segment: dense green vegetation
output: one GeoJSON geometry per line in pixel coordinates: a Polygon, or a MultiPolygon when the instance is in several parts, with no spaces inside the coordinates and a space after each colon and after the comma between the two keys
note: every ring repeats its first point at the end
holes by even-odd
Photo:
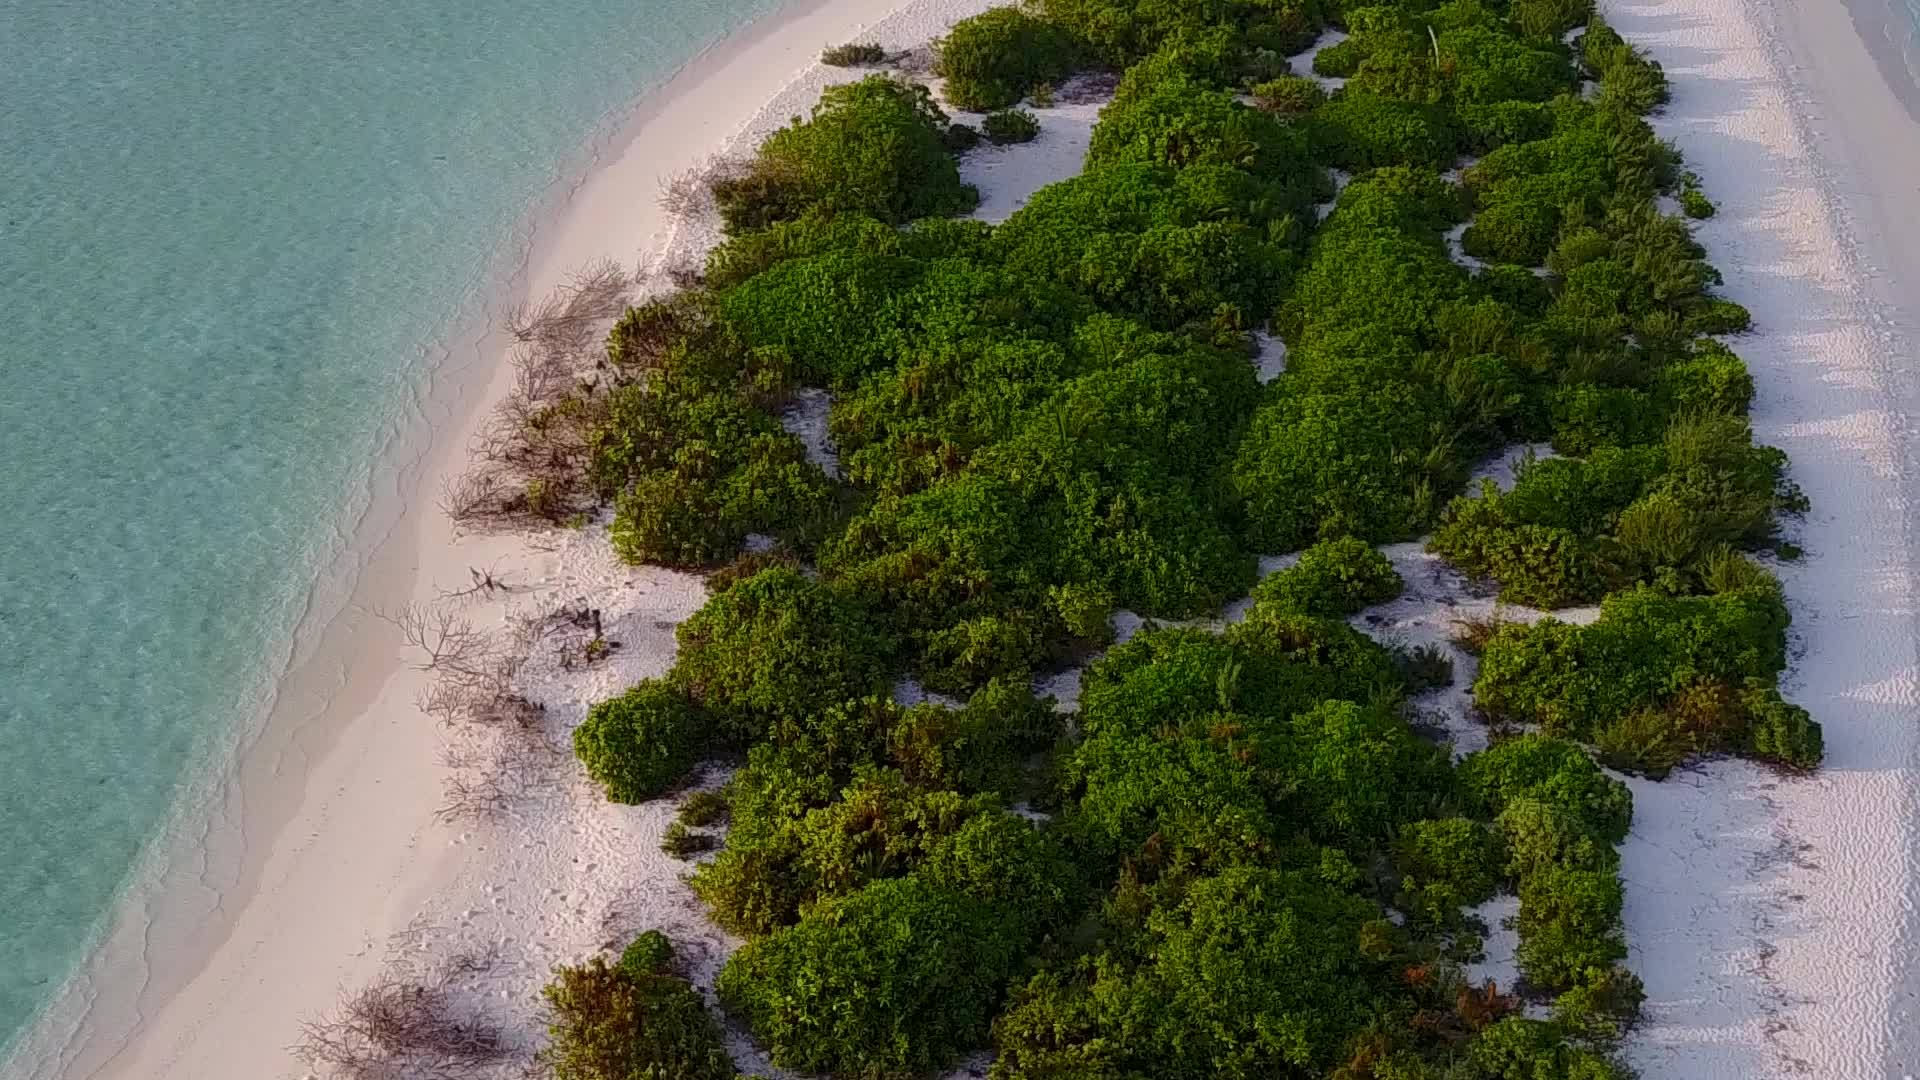
{"type": "MultiPolygon", "coordinates": [[[[590,777],[623,802],[670,792],[711,757],[739,763],[723,793],[690,799],[670,843],[692,854],[724,817],[725,843],[692,877],[714,920],[745,940],[716,989],[782,1067],[861,1078],[922,1075],[990,1045],[997,1078],[1270,1077],[1412,1080],[1623,1079],[1611,1052],[1642,997],[1625,959],[1618,863],[1632,798],[1601,766],[1660,775],[1695,753],[1737,752],[1801,769],[1819,762],[1819,726],[1778,694],[1788,618],[1777,583],[1750,555],[1779,547],[1780,518],[1804,507],[1778,451],[1755,445],[1745,417],[1753,381],[1717,335],[1746,327],[1683,221],[1659,213],[1657,196],[1697,190],[1643,118],[1665,98],[1664,75],[1575,0],[1411,0],[1360,6],[1305,0],[1039,0],[961,22],[937,49],[953,102],[1004,110],[1079,67],[1122,72],[1079,177],[1046,187],[1001,226],[953,219],[974,204],[954,161],[965,144],[923,90],[881,74],[835,90],[715,187],[728,232],[696,287],[629,312],[608,341],[608,391],[582,391],[592,488],[616,508],[612,538],[625,558],[710,569],[708,605],[681,626],[674,669],[594,708],[575,741],[590,777]],[[1376,544],[1418,539],[1510,600],[1547,609],[1601,600],[1597,622],[1504,626],[1488,640],[1473,693],[1505,737],[1460,761],[1411,726],[1410,696],[1449,677],[1446,659],[1391,650],[1345,621],[1404,585],[1376,544]],[[1110,646],[1116,609],[1165,620],[1205,616],[1253,589],[1251,612],[1227,630],[1151,627],[1088,665],[1072,725],[1030,689],[1033,674],[1110,646]],[[1518,895],[1521,987],[1474,986],[1466,975],[1485,930],[1469,910],[1504,890],[1518,895]],[[843,478],[821,471],[775,417],[797,387],[828,389],[843,478]],[[1550,443],[1558,456],[1524,464],[1512,489],[1463,493],[1476,463],[1518,441],[1550,443]],[[1331,25],[1350,32],[1314,68],[1350,80],[1330,97],[1286,61],[1331,25]],[[1263,388],[1248,360],[1262,328],[1288,345],[1287,370],[1263,388]],[[962,703],[902,705],[887,690],[907,675],[962,703]],[[1256,556],[1293,550],[1297,563],[1255,585],[1256,556]],[[1485,267],[1470,273],[1447,254],[1453,228],[1485,267]],[[1547,1020],[1522,1017],[1515,991],[1552,1006],[1547,1020]],[[1354,174],[1323,221],[1335,167],[1354,174]],[[773,553],[739,555],[749,533],[773,538],[773,553]]],[[[658,983],[601,964],[557,999],[556,1054],[631,1040],[637,1014],[661,1010],[675,1046],[702,1046],[658,983]]],[[[650,1048],[622,1076],[678,1067],[650,1048]]]]}

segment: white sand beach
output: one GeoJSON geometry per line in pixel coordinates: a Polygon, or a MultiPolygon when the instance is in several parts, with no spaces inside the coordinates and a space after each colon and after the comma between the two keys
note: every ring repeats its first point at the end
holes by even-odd
{"type": "Polygon", "coordinates": [[[1920,214],[1913,181],[1920,158],[1920,132],[1881,76],[1839,0],[1610,0],[1601,6],[1618,29],[1666,67],[1674,100],[1652,120],[1658,133],[1676,144],[1720,207],[1695,233],[1726,278],[1724,293],[1753,311],[1754,331],[1733,341],[1756,378],[1756,437],[1784,449],[1814,506],[1795,536],[1806,558],[1778,567],[1794,617],[1794,662],[1782,688],[1826,725],[1827,762],[1813,778],[1785,780],[1746,764],[1723,762],[1661,784],[1635,783],[1635,832],[1623,851],[1631,963],[1648,988],[1647,1019],[1629,1044],[1628,1058],[1649,1077],[1741,1076],[1900,1077],[1920,1070],[1911,984],[1916,730],[1916,646],[1913,532],[1913,309],[1920,214]]]}
{"type": "MultiPolygon", "coordinates": [[[[1920,1073],[1920,978],[1908,973],[1913,934],[1917,642],[1909,492],[1915,387],[1910,298],[1920,277],[1920,131],[1883,79],[1839,0],[1603,0],[1607,18],[1666,67],[1675,97],[1653,124],[1681,149],[1720,211],[1696,230],[1732,297],[1754,311],[1755,330],[1734,342],[1759,386],[1753,417],[1761,439],[1786,449],[1815,509],[1793,534],[1806,558],[1778,566],[1795,616],[1795,660],[1784,690],[1825,724],[1829,764],[1813,778],[1784,778],[1743,762],[1714,762],[1659,784],[1634,780],[1635,831],[1623,850],[1631,965],[1648,986],[1647,1018],[1623,1049],[1648,1080],[1806,1075],[1851,1080],[1920,1073]]],[[[598,700],[672,663],[674,627],[704,601],[698,577],[619,564],[599,529],[526,536],[456,536],[434,502],[443,480],[465,468],[469,438],[510,381],[505,335],[489,331],[456,352],[422,414],[432,440],[397,465],[389,518],[343,617],[315,629],[265,731],[236,766],[224,800],[161,887],[140,899],[22,1057],[23,1078],[275,1078],[307,1075],[288,1047],[343,994],[391,971],[424,972],[471,960],[450,985],[528,1050],[538,1038],[539,991],[553,965],[619,945],[644,928],[667,929],[706,988],[734,943],[706,923],[659,842],[673,805],[611,806],[566,762],[530,778],[502,814],[441,822],[446,755],[486,751],[440,729],[415,706],[426,679],[380,611],[446,603],[480,568],[505,585],[454,604],[474,626],[502,632],[518,617],[579,602],[602,613],[613,657],[591,665],[560,662],[569,630],[540,639],[518,683],[561,736],[598,700]]],[[[650,270],[686,264],[715,239],[711,221],[678,225],[656,205],[662,178],[745,147],[811,106],[823,86],[865,74],[817,64],[822,45],[874,39],[893,51],[915,48],[993,0],[826,0],[777,14],[714,49],[641,104],[589,173],[538,214],[528,261],[507,298],[543,296],[595,258],[650,270]]],[[[982,189],[981,218],[1002,221],[1045,183],[1077,172],[1100,101],[1061,94],[1032,145],[975,151],[962,173],[982,189]]],[[[1389,550],[1413,589],[1375,619],[1377,631],[1438,642],[1461,601],[1459,583],[1413,544],[1389,550]]],[[[1429,705],[1462,720],[1468,669],[1429,705]]],[[[1487,973],[1510,970],[1511,935],[1497,935],[1487,973]]],[[[735,1033],[741,1065],[779,1076],[735,1033]]],[[[819,435],[818,399],[794,422],[819,435]]],[[[1285,362],[1282,348],[1262,358],[1267,379],[1285,362]]],[[[1455,727],[1464,749],[1482,733],[1455,727]]]]}

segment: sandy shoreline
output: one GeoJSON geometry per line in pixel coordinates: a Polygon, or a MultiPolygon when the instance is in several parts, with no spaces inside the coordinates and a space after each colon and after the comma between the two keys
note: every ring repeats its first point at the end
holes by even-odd
{"type": "Polygon", "coordinates": [[[1703,177],[1721,212],[1695,232],[1727,279],[1723,293],[1753,310],[1756,331],[1733,341],[1756,378],[1755,435],[1786,450],[1814,509],[1794,535],[1808,556],[1779,568],[1794,618],[1794,663],[1782,687],[1826,726],[1827,762],[1815,777],[1785,781],[1746,764],[1723,762],[1664,785],[1636,784],[1635,833],[1623,851],[1631,961],[1648,985],[1648,1019],[1629,1045],[1629,1058],[1649,1077],[1738,1076],[1900,1077],[1919,1069],[1909,966],[1913,937],[1916,657],[1912,419],[1920,402],[1909,366],[1919,207],[1913,185],[1920,134],[1868,54],[1839,0],[1611,0],[1601,5],[1618,29],[1666,67],[1675,97],[1651,122],[1703,177]]]}
{"type": "MultiPolygon", "coordinates": [[[[1826,724],[1829,765],[1811,780],[1785,780],[1745,762],[1717,762],[1659,784],[1635,781],[1635,832],[1623,849],[1630,965],[1648,984],[1647,1019],[1624,1050],[1647,1079],[1730,1076],[1886,1077],[1920,1072],[1920,980],[1900,960],[1916,948],[1914,869],[1920,698],[1909,489],[1920,382],[1898,362],[1912,355],[1911,283],[1920,281],[1920,131],[1835,0],[1601,0],[1608,19],[1667,68],[1675,100],[1651,121],[1702,176],[1721,213],[1696,231],[1734,298],[1754,310],[1756,331],[1734,342],[1758,384],[1753,419],[1760,440],[1786,449],[1815,509],[1795,535],[1808,558],[1779,568],[1795,618],[1795,665],[1783,689],[1826,724]]],[[[672,806],[609,807],[570,770],[498,822],[438,824],[445,737],[414,705],[425,676],[409,667],[396,632],[369,612],[438,599],[482,566],[520,591],[463,608],[478,625],[578,596],[609,612],[615,659],[584,671],[560,669],[551,649],[532,658],[523,681],[558,726],[571,726],[590,703],[670,664],[674,629],[705,597],[696,577],[618,564],[596,533],[456,538],[433,502],[441,479],[464,468],[470,434],[510,381],[505,342],[491,333],[459,345],[417,412],[427,440],[400,456],[393,481],[361,524],[373,552],[346,611],[298,653],[266,731],[241,759],[225,797],[164,889],[134,912],[14,1068],[21,1078],[303,1076],[287,1049],[301,1023],[383,970],[485,953],[491,965],[461,988],[523,1040],[547,969],[658,925],[670,930],[707,986],[732,943],[703,921],[658,842],[672,806]]],[[[510,294],[542,296],[592,258],[648,263],[701,250],[712,236],[697,227],[677,233],[654,202],[659,180],[727,146],[747,146],[852,72],[818,68],[818,48],[862,35],[905,49],[993,0],[808,0],[766,19],[709,51],[644,100],[537,230],[510,294]]],[[[983,185],[982,217],[1004,219],[1044,180],[1076,171],[1098,104],[1044,110],[1045,137],[1016,159],[988,149],[966,161],[967,180],[983,185]]]]}

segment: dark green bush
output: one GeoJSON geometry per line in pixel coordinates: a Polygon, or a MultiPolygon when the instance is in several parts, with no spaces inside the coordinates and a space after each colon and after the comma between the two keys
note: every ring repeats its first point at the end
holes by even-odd
{"type": "Polygon", "coordinates": [[[867,66],[883,63],[886,59],[886,52],[879,44],[870,42],[855,42],[827,48],[822,52],[821,61],[825,65],[843,67],[867,66]]]}
{"type": "Polygon", "coordinates": [[[1307,160],[1303,136],[1271,116],[1243,104],[1229,91],[1212,89],[1179,74],[1143,84],[1131,73],[1114,102],[1104,109],[1094,129],[1087,160],[1089,170],[1116,164],[1152,164],[1182,168],[1199,165],[1224,165],[1243,169],[1257,176],[1278,179],[1299,174],[1307,160]]]}
{"type": "Polygon", "coordinates": [[[1350,534],[1372,542],[1398,541],[1418,534],[1432,513],[1430,480],[1407,466],[1406,455],[1429,437],[1428,409],[1418,390],[1404,384],[1389,384],[1373,391],[1337,393],[1280,392],[1255,414],[1232,470],[1234,490],[1244,503],[1251,543],[1259,550],[1284,551],[1301,547],[1321,536],[1350,534]]]}
{"type": "Polygon", "coordinates": [[[943,135],[943,143],[949,151],[955,154],[961,154],[974,149],[978,146],[983,136],[979,129],[963,123],[954,123],[949,125],[943,135]]]}
{"type": "Polygon", "coordinates": [[[1681,207],[1688,217],[1696,219],[1706,219],[1714,216],[1716,209],[1714,205],[1697,187],[1689,186],[1684,188],[1680,196],[1681,207]]]}
{"type": "Polygon", "coordinates": [[[542,990],[550,1009],[549,1043],[539,1054],[541,1064],[557,1080],[621,1080],[657,1076],[699,1080],[723,1080],[737,1075],[717,1025],[692,985],[657,968],[631,972],[625,962],[615,968],[597,956],[581,966],[556,968],[554,981],[542,990]]]}
{"type": "Polygon", "coordinates": [[[1471,1042],[1460,1075],[1478,1080],[1519,1080],[1532,1077],[1552,1077],[1567,1080],[1631,1080],[1635,1074],[1592,1049],[1566,1041],[1566,1032],[1554,1023],[1511,1016],[1499,1021],[1471,1042]]]}
{"type": "Polygon", "coordinates": [[[1392,845],[1394,869],[1401,877],[1394,904],[1410,916],[1439,926],[1457,922],[1461,908],[1475,906],[1491,898],[1502,879],[1497,843],[1485,825],[1464,818],[1454,817],[1411,822],[1400,829],[1392,845]]]}
{"type": "Polygon", "coordinates": [[[813,1072],[876,1076],[914,1074],[940,1068],[983,1041],[1005,986],[1025,948],[1015,923],[1003,919],[997,907],[914,877],[878,881],[849,896],[817,908],[797,925],[747,943],[729,961],[716,982],[721,1000],[744,1017],[780,1067],[813,1072]]]}
{"type": "Polygon", "coordinates": [[[1436,169],[1446,165],[1456,156],[1456,141],[1445,110],[1433,105],[1403,101],[1361,91],[1345,91],[1314,112],[1316,140],[1331,163],[1355,170],[1401,165],[1421,166],[1436,169]]]}
{"type": "Polygon", "coordinates": [[[1377,906],[1320,884],[1305,874],[1248,866],[1196,880],[1181,902],[1148,915],[1137,966],[1106,960],[1065,978],[1048,972],[1026,984],[999,1023],[996,1077],[1066,1076],[1088,1060],[1100,1062],[1103,1075],[1250,1080],[1255,1077],[1324,1075],[1347,1058],[1348,1042],[1362,1031],[1371,1003],[1389,995],[1390,953],[1371,944],[1384,936],[1377,906]]]}
{"type": "Polygon", "coordinates": [[[1750,718],[1749,734],[1751,751],[1756,757],[1793,768],[1810,769],[1818,767],[1824,752],[1822,728],[1803,708],[1785,702],[1774,688],[1761,688],[1747,691],[1744,703],[1750,718]]]}
{"type": "Polygon", "coordinates": [[[1300,76],[1288,75],[1255,85],[1251,92],[1258,107],[1266,112],[1290,116],[1300,116],[1310,113],[1327,101],[1327,94],[1315,80],[1300,76]]]}
{"type": "Polygon", "coordinates": [[[772,568],[722,592],[676,630],[681,653],[668,679],[689,697],[701,703],[717,722],[717,733],[736,743],[748,743],[772,723],[801,720],[813,711],[876,691],[885,681],[891,648],[853,603],[832,586],[783,568],[772,568]]]}
{"type": "Polygon", "coordinates": [[[1031,141],[1040,134],[1040,126],[1038,120],[1032,113],[1022,109],[1006,109],[986,115],[981,128],[988,140],[999,145],[1023,143],[1031,141]]]}
{"type": "Polygon", "coordinates": [[[771,134],[745,171],[718,181],[713,189],[728,230],[736,232],[799,218],[812,207],[865,214],[897,225],[915,217],[952,215],[966,211],[977,202],[977,192],[960,182],[955,162],[942,139],[948,121],[923,88],[883,75],[872,75],[859,82],[826,88],[810,119],[771,134]]]}
{"type": "Polygon", "coordinates": [[[638,935],[623,951],[617,965],[619,971],[633,979],[640,979],[650,975],[667,975],[673,973],[674,955],[672,944],[661,931],[651,930],[638,935]]]}
{"type": "Polygon", "coordinates": [[[972,112],[986,112],[1015,105],[1038,85],[1054,82],[1070,72],[1079,61],[1079,47],[1071,34],[1056,25],[1012,6],[997,8],[955,23],[947,35],[935,43],[934,73],[945,79],[944,96],[956,108],[972,112]]]}
{"type": "Polygon", "coordinates": [[[703,827],[715,824],[725,819],[729,810],[729,803],[723,791],[696,791],[688,794],[682,802],[676,819],[692,827],[703,827]]]}
{"type": "Polygon", "coordinates": [[[695,854],[712,849],[716,844],[715,838],[709,835],[692,831],[683,822],[675,820],[664,830],[661,842],[661,848],[663,852],[677,859],[685,859],[695,854]]]}
{"type": "Polygon", "coordinates": [[[1567,810],[1605,843],[1618,843],[1626,837],[1631,818],[1632,798],[1625,786],[1605,776],[1577,745],[1544,735],[1526,735],[1498,742],[1486,751],[1467,757],[1458,770],[1462,786],[1495,815],[1500,815],[1517,799],[1530,797],[1567,810]]]}
{"type": "Polygon", "coordinates": [[[637,684],[621,696],[595,704],[573,735],[573,747],[590,777],[604,789],[610,801],[634,803],[660,796],[682,780],[707,745],[706,720],[681,692],[657,680],[637,684]]]}

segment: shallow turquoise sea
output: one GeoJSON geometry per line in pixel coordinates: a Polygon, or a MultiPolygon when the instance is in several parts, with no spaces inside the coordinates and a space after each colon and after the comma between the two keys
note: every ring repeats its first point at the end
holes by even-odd
{"type": "Polygon", "coordinates": [[[449,332],[519,258],[515,227],[634,98],[729,29],[778,6],[778,0],[473,0],[457,5],[411,0],[102,0],[87,4],[3,0],[0,9],[0,501],[5,517],[0,552],[0,1057],[80,962],[181,789],[257,715],[322,562],[337,552],[346,512],[449,332]]]}

